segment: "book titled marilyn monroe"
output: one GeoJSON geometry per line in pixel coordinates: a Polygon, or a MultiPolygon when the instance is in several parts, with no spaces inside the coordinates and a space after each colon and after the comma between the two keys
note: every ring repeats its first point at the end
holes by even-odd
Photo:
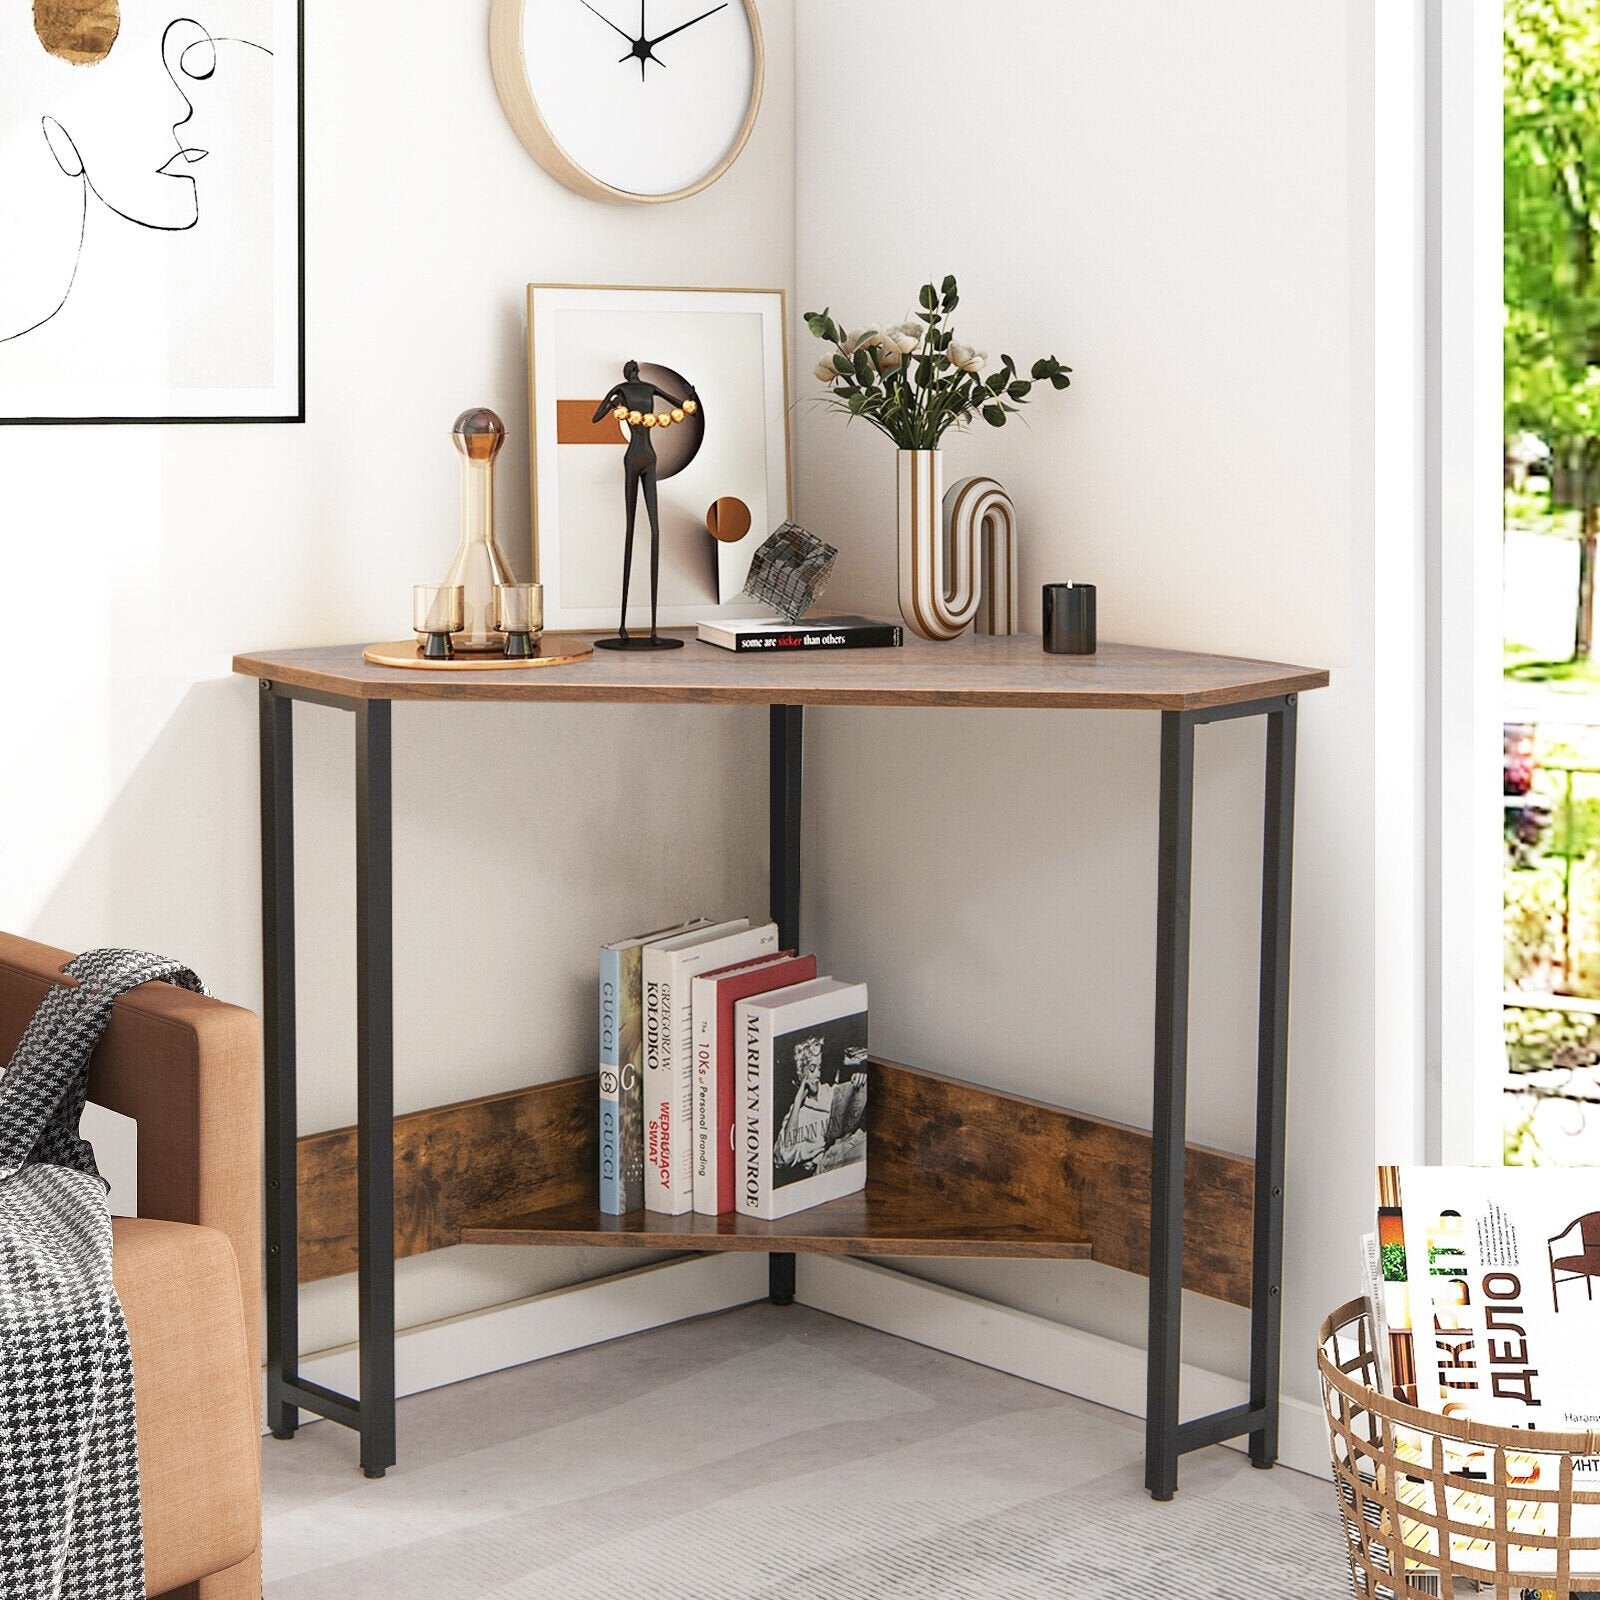
{"type": "Polygon", "coordinates": [[[739,1063],[735,1135],[737,1213],[770,1221],[864,1189],[867,1172],[867,986],[823,978],[741,1001],[734,1007],[735,1039],[739,1063]]]}

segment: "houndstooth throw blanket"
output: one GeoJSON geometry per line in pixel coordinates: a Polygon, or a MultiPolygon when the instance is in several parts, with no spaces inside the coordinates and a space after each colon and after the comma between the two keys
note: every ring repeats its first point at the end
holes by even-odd
{"type": "Polygon", "coordinates": [[[131,1355],[127,1330],[112,1282],[111,1229],[104,1184],[78,1128],[86,1097],[89,1063],[119,995],[143,982],[162,979],[204,993],[200,980],[180,964],[137,951],[99,950],[78,956],[64,968],[79,985],[51,989],[30,1023],[0,1081],[0,1595],[6,1600],[143,1600],[145,1592],[131,1355]]]}

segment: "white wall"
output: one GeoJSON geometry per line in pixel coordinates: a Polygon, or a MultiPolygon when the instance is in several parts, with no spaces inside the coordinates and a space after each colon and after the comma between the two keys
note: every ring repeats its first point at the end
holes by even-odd
{"type": "MultiPolygon", "coordinates": [[[[932,0],[915,7],[809,0],[798,21],[798,300],[855,326],[904,316],[924,277],[959,276],[961,337],[1025,361],[1050,350],[1076,369],[1070,392],[1045,395],[998,434],[984,426],[950,444],[948,477],[993,470],[1019,502],[1024,625],[1038,627],[1039,583],[1067,578],[1099,584],[1104,637],[1337,667],[1333,687],[1302,698],[1285,1339],[1285,1391],[1314,1396],[1314,1325],[1355,1286],[1354,1240],[1370,1220],[1377,1007],[1376,880],[1380,809],[1371,519],[1371,29],[1363,0],[1316,2],[1020,0],[998,7],[932,0]]],[[[873,985],[876,1050],[1148,1126],[1153,992],[1157,719],[1124,716],[830,710],[812,715],[806,929],[833,966],[873,985]]],[[[1262,733],[1258,724],[1202,729],[1198,764],[1191,1139],[1251,1150],[1262,733]]],[[[893,449],[878,434],[815,410],[802,425],[801,517],[842,548],[840,585],[865,606],[894,607],[893,449]]],[[[1131,1343],[1144,1339],[1144,1281],[1075,1264],[951,1263],[907,1269],[1131,1343]]],[[[1189,1297],[1189,1357],[1216,1370],[1244,1370],[1245,1313],[1189,1297]]]]}
{"type": "MultiPolygon", "coordinates": [[[[766,0],[768,98],[752,144],[729,178],[685,205],[615,211],[569,196],[525,157],[499,114],[484,53],[484,6],[315,7],[309,30],[310,424],[286,429],[0,430],[0,533],[10,594],[49,598],[8,636],[0,720],[0,922],[70,946],[119,940],[183,953],[228,998],[258,1001],[254,688],[226,673],[234,649],[387,634],[402,628],[407,585],[443,568],[455,534],[455,462],[444,434],[458,409],[482,401],[506,416],[502,532],[519,551],[527,518],[520,302],[527,280],[780,283],[851,322],[901,316],[925,275],[960,275],[963,333],[1022,358],[1052,350],[1076,368],[1074,389],[951,448],[951,471],[995,470],[1022,510],[1024,620],[1035,627],[1041,580],[1097,581],[1105,636],[1336,665],[1335,686],[1302,702],[1285,1385],[1311,1395],[1310,1330],[1354,1282],[1353,1238],[1367,1223],[1377,1087],[1406,1104],[1411,1042],[1382,1026],[1406,996],[1378,936],[1404,946],[1409,924],[1379,917],[1378,861],[1397,864],[1406,685],[1380,673],[1378,615],[1408,524],[1395,516],[1381,565],[1375,548],[1371,0],[1205,0],[1009,0],[1008,5],[766,0]]],[[[806,932],[834,968],[873,983],[875,1044],[884,1053],[1147,1124],[1154,909],[1154,718],[839,710],[809,718],[806,932]]],[[[575,708],[400,711],[397,715],[398,1096],[402,1110],[578,1070],[592,1055],[591,948],[604,936],[706,906],[764,907],[762,790],[694,784],[690,766],[759,774],[765,723],[757,711],[575,708]]],[[[1226,724],[1200,736],[1192,1137],[1249,1149],[1260,731],[1226,724]]],[[[349,724],[311,708],[300,717],[305,1129],[349,1120],[353,1054],[349,724]]],[[[800,515],[842,548],[837,600],[894,608],[893,468],[884,440],[801,410],[800,515]]],[[[1143,1339],[1144,1282],[1088,1265],[1025,1263],[918,1268],[999,1299],[1135,1343],[1143,1339]]],[[[400,1321],[412,1323],[616,1268],[580,1253],[470,1250],[404,1264],[400,1321]]],[[[1191,1359],[1238,1371],[1243,1314],[1191,1301],[1191,1359]]],[[[307,1346],[349,1336],[349,1295],[339,1284],[308,1297],[307,1346]]]]}
{"type": "MultiPolygon", "coordinates": [[[[442,575],[457,538],[457,467],[448,428],[467,405],[492,405],[510,429],[500,468],[501,543],[526,567],[528,512],[523,302],[528,281],[793,285],[792,4],[764,0],[769,72],[761,120],[734,172],[702,196],[674,206],[612,208],[577,198],[548,178],[513,138],[494,93],[487,56],[487,6],[348,0],[307,7],[309,424],[299,427],[0,429],[0,536],[7,617],[0,710],[0,924],[69,947],[126,942],[184,956],[223,997],[259,1004],[255,684],[228,675],[236,650],[396,635],[408,623],[409,585],[442,575]]],[[[762,789],[766,722],[755,710],[560,707],[396,712],[397,1101],[405,1110],[581,1071],[593,1061],[593,949],[602,939],[695,911],[765,911],[765,817],[762,789]]],[[[299,711],[303,1129],[353,1120],[353,892],[351,720],[311,707],[299,711]]],[[[397,1291],[403,1326],[620,1268],[618,1261],[573,1252],[473,1249],[404,1263],[397,1291]]],[[[351,1336],[353,1291],[336,1283],[306,1297],[305,1343],[315,1349],[351,1336]]]]}

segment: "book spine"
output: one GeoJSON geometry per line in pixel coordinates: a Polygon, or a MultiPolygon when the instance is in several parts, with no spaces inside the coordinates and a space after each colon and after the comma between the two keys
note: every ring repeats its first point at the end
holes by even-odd
{"type": "Polygon", "coordinates": [[[644,1205],[645,1184],[642,1073],[643,1049],[642,1002],[642,948],[630,947],[620,953],[619,1095],[620,1113],[620,1173],[621,1205],[624,1214],[640,1210],[644,1205]]]}
{"type": "Polygon", "coordinates": [[[772,1205],[771,1060],[772,1043],[770,1014],[744,1003],[735,1007],[735,1043],[740,1064],[737,1139],[736,1202],[739,1212],[756,1217],[767,1217],[772,1205]]]}
{"type": "Polygon", "coordinates": [[[721,1153],[717,1136],[718,1104],[716,1073],[717,1047],[717,986],[714,980],[697,977],[691,984],[694,1092],[692,1199],[695,1213],[718,1215],[719,1164],[721,1153]]]}
{"type": "Polygon", "coordinates": [[[1418,1405],[1418,1374],[1413,1337],[1403,1214],[1400,1193],[1398,1168],[1384,1165],[1378,1169],[1380,1196],[1377,1233],[1388,1336],[1391,1379],[1390,1390],[1393,1397],[1408,1405],[1418,1405]]]}
{"type": "Polygon", "coordinates": [[[618,951],[604,948],[600,953],[599,1009],[600,1013],[599,1095],[599,1207],[603,1213],[619,1215],[625,1211],[622,1177],[620,1070],[620,1001],[621,965],[618,951]]]}
{"type": "Polygon", "coordinates": [[[692,1010],[693,978],[685,972],[675,973],[670,993],[668,1059],[669,1091],[673,1096],[671,1135],[667,1149],[673,1215],[694,1210],[694,1184],[693,1171],[695,1079],[692,1010]]]}
{"type": "Polygon", "coordinates": [[[647,955],[644,965],[643,992],[643,1115],[645,1150],[645,1209],[675,1215],[672,1169],[675,1106],[670,1065],[672,983],[666,976],[651,971],[653,964],[647,955]]]}
{"type": "Polygon", "coordinates": [[[839,630],[804,630],[783,634],[734,634],[735,649],[740,652],[774,652],[899,647],[903,644],[903,631],[897,624],[867,629],[839,630]]]}
{"type": "Polygon", "coordinates": [[[1387,1318],[1380,1252],[1376,1233],[1368,1233],[1361,1238],[1365,1293],[1371,1325],[1379,1388],[1384,1394],[1390,1394],[1392,1386],[1387,1318]]]}

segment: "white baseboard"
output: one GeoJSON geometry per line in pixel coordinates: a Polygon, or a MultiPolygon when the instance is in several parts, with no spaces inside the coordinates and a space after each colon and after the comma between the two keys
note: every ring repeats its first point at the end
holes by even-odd
{"type": "MultiPolygon", "coordinates": [[[[406,1396],[764,1298],[769,1290],[765,1254],[729,1252],[664,1262],[398,1332],[396,1340],[396,1393],[406,1396]]],[[[358,1392],[358,1347],[353,1344],[301,1357],[300,1376],[343,1394],[358,1392]]],[[[305,1421],[319,1420],[304,1412],[305,1421]]]]}
{"type": "MultiPolygon", "coordinates": [[[[859,1260],[829,1255],[802,1255],[797,1261],[797,1301],[817,1309],[1134,1416],[1145,1415],[1146,1360],[1143,1350],[859,1260]]],[[[1280,1463],[1318,1477],[1330,1476],[1327,1432],[1321,1409],[1298,1399],[1284,1398],[1280,1415],[1280,1463]]],[[[1244,1383],[1186,1363],[1181,1378],[1185,1414],[1200,1415],[1242,1404],[1248,1397],[1244,1383]]],[[[1231,1442],[1231,1448],[1245,1449],[1242,1440],[1231,1442]]]]}
{"type": "MultiPolygon", "coordinates": [[[[765,1298],[768,1288],[766,1256],[756,1253],[731,1252],[681,1258],[401,1331],[396,1338],[397,1395],[409,1395],[765,1298]]],[[[828,1255],[801,1255],[796,1263],[798,1303],[1138,1417],[1144,1413],[1146,1366],[1143,1350],[859,1260],[828,1255]]],[[[1327,1435],[1320,1408],[1285,1397],[1280,1422],[1280,1463],[1319,1477],[1329,1476],[1327,1435]]],[[[1196,1415],[1237,1405],[1247,1397],[1242,1382],[1185,1363],[1181,1380],[1186,1414],[1196,1415]]],[[[358,1386],[358,1347],[350,1345],[301,1357],[301,1376],[339,1392],[354,1393],[358,1386]]]]}

